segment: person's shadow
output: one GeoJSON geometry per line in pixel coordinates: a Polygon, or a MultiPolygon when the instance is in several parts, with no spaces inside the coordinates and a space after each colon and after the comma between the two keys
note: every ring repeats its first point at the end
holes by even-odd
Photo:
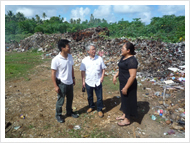
{"type": "Polygon", "coordinates": [[[149,104],[149,102],[145,101],[139,101],[137,102],[137,106],[138,116],[136,117],[132,117],[130,121],[132,125],[133,122],[138,122],[140,125],[145,115],[146,114],[147,114],[150,109],[149,104]]]}
{"type": "MultiPolygon", "coordinates": [[[[138,122],[140,125],[143,119],[145,114],[147,114],[150,109],[149,104],[149,102],[145,101],[139,101],[137,102],[137,106],[138,116],[136,118],[132,117],[131,119],[131,123],[136,122],[138,122]]],[[[117,106],[121,103],[121,99],[120,96],[114,96],[113,98],[109,98],[105,100],[103,100],[104,107],[105,107],[103,111],[104,113],[108,112],[112,109],[117,106]]],[[[79,114],[86,113],[87,109],[88,111],[89,106],[88,105],[82,108],[77,111],[79,114]]],[[[95,107],[94,112],[97,109],[96,105],[96,101],[95,103],[95,107]]]]}
{"type": "MultiPolygon", "coordinates": [[[[113,108],[120,104],[120,96],[118,99],[118,96],[114,96],[113,98],[108,98],[110,99],[103,100],[103,104],[105,108],[104,107],[103,113],[105,113],[109,111],[113,108]]],[[[86,113],[86,112],[89,108],[88,104],[87,106],[86,106],[82,108],[75,112],[78,112],[79,114],[86,113]]],[[[97,102],[93,102],[95,103],[95,107],[94,112],[97,108],[97,105],[96,104],[97,102]]]]}

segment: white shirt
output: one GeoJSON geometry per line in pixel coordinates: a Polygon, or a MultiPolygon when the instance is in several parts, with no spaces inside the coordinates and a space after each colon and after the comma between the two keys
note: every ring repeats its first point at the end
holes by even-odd
{"type": "Polygon", "coordinates": [[[72,67],[74,64],[73,60],[72,55],[68,54],[68,56],[66,60],[60,53],[52,59],[51,65],[51,69],[57,70],[56,71],[56,78],[60,79],[62,83],[69,85],[73,84],[72,73],[72,67]]]}
{"type": "Polygon", "coordinates": [[[105,69],[105,65],[102,58],[99,56],[95,55],[94,59],[90,58],[90,56],[85,57],[82,61],[80,68],[80,71],[85,71],[86,80],[85,80],[88,85],[92,87],[99,86],[100,84],[100,79],[102,75],[102,70],[105,69]]]}

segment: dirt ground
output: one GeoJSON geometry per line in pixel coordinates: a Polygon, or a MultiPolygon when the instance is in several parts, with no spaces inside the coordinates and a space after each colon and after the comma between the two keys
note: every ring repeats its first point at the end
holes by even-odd
{"type": "MultiPolygon", "coordinates": [[[[139,118],[131,120],[131,125],[123,127],[119,127],[115,118],[123,113],[119,112],[120,104],[120,96],[118,91],[110,92],[108,88],[103,88],[104,118],[99,118],[95,109],[91,114],[86,114],[86,110],[88,109],[87,94],[81,92],[81,78],[79,68],[75,67],[76,84],[74,87],[74,91],[73,110],[78,113],[79,113],[80,117],[76,119],[71,117],[66,117],[64,123],[58,123],[55,118],[55,107],[57,96],[52,83],[51,79],[50,60],[41,65],[38,66],[28,74],[28,80],[24,79],[13,80],[5,82],[5,119],[6,123],[5,136],[7,138],[13,137],[14,138],[57,138],[80,137],[92,138],[92,132],[95,134],[94,137],[100,137],[96,134],[100,134],[100,131],[108,133],[101,137],[134,138],[185,138],[185,131],[175,130],[175,134],[167,135],[163,134],[170,130],[171,125],[167,125],[164,120],[160,119],[160,121],[154,121],[150,118],[153,112],[152,108],[159,105],[158,101],[162,99],[158,98],[152,98],[153,92],[154,91],[164,90],[161,87],[153,85],[148,82],[142,82],[142,86],[138,86],[138,110],[139,118]],[[80,126],[80,130],[75,131],[73,128],[76,124],[80,126]],[[143,87],[151,88],[151,90],[142,90],[143,87]],[[25,117],[25,119],[19,118],[22,113],[25,117]],[[146,93],[149,93],[148,97],[145,97],[146,93]],[[18,126],[18,129],[14,128],[18,126]]],[[[179,100],[184,99],[185,93],[181,91],[175,92],[175,100],[171,101],[175,104],[179,100]]],[[[64,102],[63,109],[63,116],[66,112],[65,111],[66,104],[64,102]]],[[[95,104],[96,102],[96,98],[94,94],[95,104]]]]}

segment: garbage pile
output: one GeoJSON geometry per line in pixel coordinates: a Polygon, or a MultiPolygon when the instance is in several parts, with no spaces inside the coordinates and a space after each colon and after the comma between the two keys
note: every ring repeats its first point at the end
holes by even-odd
{"type": "MultiPolygon", "coordinates": [[[[154,103],[152,107],[151,114],[151,119],[154,120],[158,121],[161,123],[166,124],[170,126],[170,129],[174,129],[182,132],[185,131],[185,66],[179,66],[178,68],[174,68],[170,67],[166,70],[170,71],[170,75],[165,78],[158,78],[144,77],[140,75],[142,74],[137,73],[138,82],[138,86],[141,87],[144,92],[141,96],[145,98],[148,100],[152,100],[150,101],[154,103]],[[142,87],[143,84],[149,82],[153,85],[150,89],[150,87],[142,87]],[[156,103],[154,100],[155,99],[156,103]]],[[[165,133],[165,135],[171,134],[171,132],[167,132],[169,133],[165,133]]],[[[173,132],[174,134],[176,133],[172,131],[174,130],[169,130],[173,132]]]]}
{"type": "Polygon", "coordinates": [[[103,37],[105,36],[109,36],[109,30],[106,28],[96,27],[90,28],[73,33],[55,34],[47,35],[39,32],[23,40],[19,43],[10,46],[6,51],[12,51],[23,52],[36,47],[38,52],[44,52],[43,58],[48,58],[46,57],[52,58],[59,53],[57,46],[58,39],[65,38],[71,41],[70,43],[72,56],[74,57],[75,62],[75,66],[79,66],[82,60],[87,54],[84,47],[90,43],[96,44],[97,53],[95,54],[102,56],[107,68],[105,75],[114,75],[118,70],[118,63],[120,58],[121,58],[120,54],[120,50],[124,43],[128,41],[132,42],[135,45],[137,54],[135,55],[139,63],[138,72],[141,72],[142,76],[147,77],[155,77],[166,78],[170,73],[169,67],[176,68],[185,64],[185,42],[177,43],[166,43],[158,41],[151,40],[137,39],[133,41],[131,39],[123,38],[119,38],[111,39],[103,37]]]}

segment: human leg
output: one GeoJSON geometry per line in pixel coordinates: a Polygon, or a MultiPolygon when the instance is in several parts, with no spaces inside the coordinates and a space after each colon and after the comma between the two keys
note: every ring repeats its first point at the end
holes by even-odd
{"type": "Polygon", "coordinates": [[[100,84],[100,85],[95,87],[95,91],[97,98],[97,109],[98,113],[100,111],[102,111],[103,106],[102,93],[102,84],[100,84]]]}
{"type": "Polygon", "coordinates": [[[66,95],[67,99],[66,106],[66,110],[67,114],[71,114],[72,113],[72,109],[73,95],[73,84],[71,85],[66,85],[66,95]]]}
{"type": "Polygon", "coordinates": [[[66,91],[66,87],[62,84],[59,84],[60,91],[57,95],[56,110],[56,116],[62,115],[62,107],[64,103],[64,100],[66,92],[64,91],[66,91]]]}
{"type": "Polygon", "coordinates": [[[56,108],[56,112],[55,116],[58,122],[63,123],[64,121],[62,114],[62,107],[64,103],[65,93],[65,86],[64,86],[60,84],[58,85],[60,89],[60,91],[57,96],[56,108]]]}
{"type": "Polygon", "coordinates": [[[85,84],[87,93],[88,95],[88,100],[89,108],[90,108],[94,109],[95,107],[95,105],[93,101],[93,87],[91,87],[87,84],[85,84]]]}

